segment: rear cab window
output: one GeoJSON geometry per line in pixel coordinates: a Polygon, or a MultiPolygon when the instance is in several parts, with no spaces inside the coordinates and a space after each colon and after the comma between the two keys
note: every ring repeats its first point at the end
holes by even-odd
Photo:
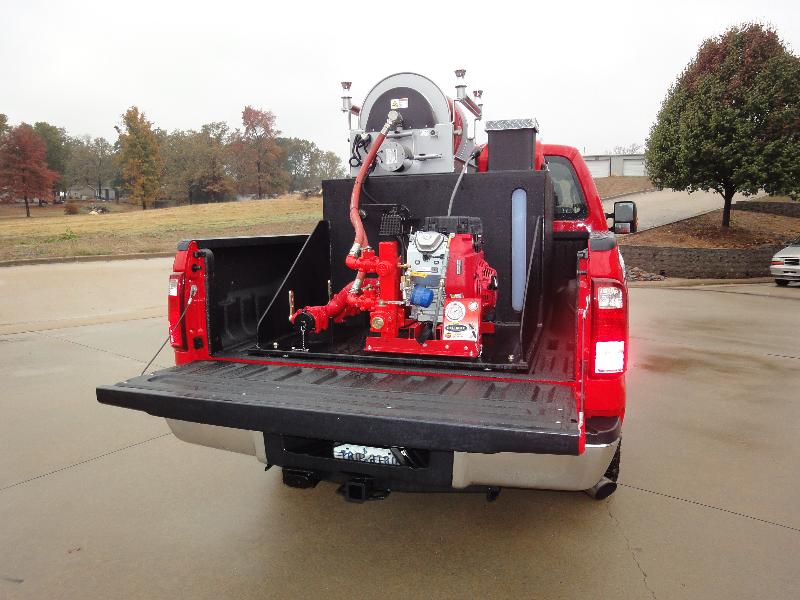
{"type": "Polygon", "coordinates": [[[555,212],[554,219],[559,220],[582,220],[588,216],[588,210],[584,194],[571,161],[565,157],[554,155],[546,155],[545,160],[552,179],[555,193],[555,212]]]}

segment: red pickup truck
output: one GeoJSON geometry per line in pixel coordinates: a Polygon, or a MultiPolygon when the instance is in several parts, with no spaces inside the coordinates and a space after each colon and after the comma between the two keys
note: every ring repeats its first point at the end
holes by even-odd
{"type": "Polygon", "coordinates": [[[530,120],[486,122],[489,144],[476,145],[467,130],[467,110],[480,119],[482,111],[477,101],[446,98],[427,78],[403,72],[376,84],[359,109],[345,100],[345,110],[359,119],[350,133],[352,178],[323,182],[323,218],[311,234],[187,240],[180,243],[169,280],[169,332],[177,366],[97,389],[98,401],[165,417],[176,437],[189,442],[253,455],[268,466],[281,467],[285,484],[304,489],[324,480],[340,483],[339,491],[351,502],[382,498],[392,491],[482,491],[493,499],[502,487],[584,491],[599,499],[615,491],[619,467],[628,347],[628,300],[623,262],[607,218],[621,234],[636,230],[635,205],[617,202],[614,215],[606,215],[590,174],[576,148],[536,142],[537,124],[530,120]]]}

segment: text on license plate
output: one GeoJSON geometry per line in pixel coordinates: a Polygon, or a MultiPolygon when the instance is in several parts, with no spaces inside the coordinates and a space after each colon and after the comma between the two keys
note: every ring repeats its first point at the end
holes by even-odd
{"type": "Polygon", "coordinates": [[[398,465],[400,464],[392,452],[392,450],[387,448],[373,447],[354,444],[339,444],[334,446],[333,451],[334,458],[369,463],[387,465],[398,465]]]}

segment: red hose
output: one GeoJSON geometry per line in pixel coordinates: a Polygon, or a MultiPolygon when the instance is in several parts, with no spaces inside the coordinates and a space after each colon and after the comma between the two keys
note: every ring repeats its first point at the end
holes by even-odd
{"type": "MultiPolygon", "coordinates": [[[[388,127],[392,122],[388,122],[384,129],[377,136],[361,166],[355,181],[351,196],[350,209],[350,219],[355,231],[354,242],[354,249],[357,244],[360,249],[370,245],[367,236],[360,214],[359,210],[361,190],[363,183],[367,176],[370,168],[385,137],[384,131],[388,131],[388,127]]],[[[360,290],[361,284],[365,276],[365,271],[359,270],[354,281],[354,292],[360,290]]]]}
{"type": "Polygon", "coordinates": [[[368,245],[368,240],[359,211],[361,190],[363,183],[367,176],[370,168],[386,135],[382,133],[378,133],[376,138],[363,162],[356,178],[351,196],[350,209],[350,219],[355,231],[354,244],[359,244],[362,248],[368,245]]]}

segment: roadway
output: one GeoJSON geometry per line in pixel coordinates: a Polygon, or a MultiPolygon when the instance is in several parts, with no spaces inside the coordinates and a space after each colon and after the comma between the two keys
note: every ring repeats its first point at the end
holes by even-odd
{"type": "MultiPolygon", "coordinates": [[[[93,387],[137,375],[165,336],[164,307],[169,259],[46,265],[0,269],[0,412],[0,599],[125,598],[404,597],[645,598],[800,598],[796,559],[800,552],[800,480],[798,436],[800,375],[796,320],[800,304],[800,289],[760,284],[698,287],[638,287],[631,290],[631,370],[620,489],[607,501],[597,502],[580,493],[504,490],[495,503],[473,494],[392,495],[385,501],[358,505],[346,504],[328,483],[306,491],[283,487],[277,468],[266,472],[254,458],[185,444],[173,437],[161,418],[97,404],[93,387]]],[[[171,358],[165,351],[156,364],[168,367],[171,358]]]]}
{"type": "MultiPolygon", "coordinates": [[[[622,200],[636,202],[639,220],[639,229],[643,230],[706,213],[715,210],[723,208],[724,203],[722,197],[718,193],[698,192],[691,194],[687,192],[665,189],[663,190],[633,194],[615,199],[603,201],[604,210],[608,213],[613,212],[613,203],[622,200]]],[[[737,194],[734,198],[734,202],[745,200],[744,196],[737,194]]]]}

